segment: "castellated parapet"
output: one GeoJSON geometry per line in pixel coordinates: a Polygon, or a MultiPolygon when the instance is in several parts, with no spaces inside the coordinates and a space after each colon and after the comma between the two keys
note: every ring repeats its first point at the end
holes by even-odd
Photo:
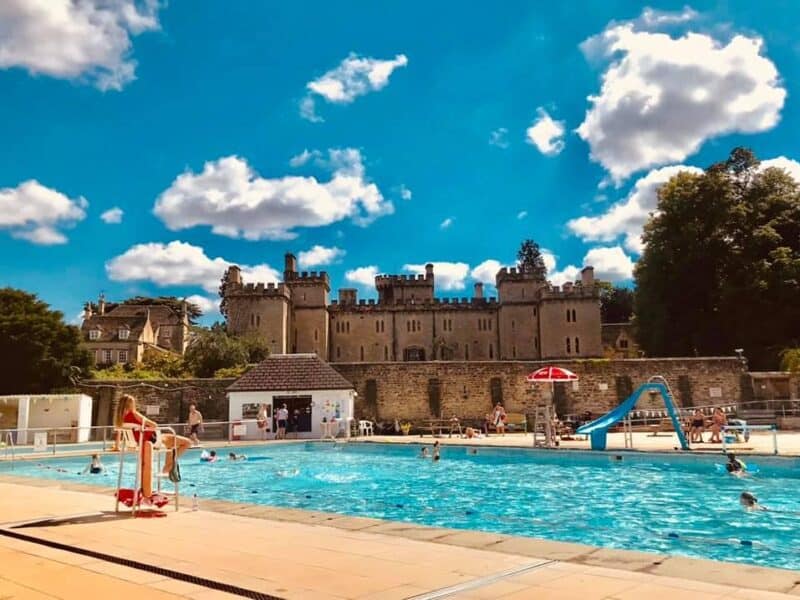
{"type": "Polygon", "coordinates": [[[423,275],[380,275],[374,278],[378,299],[359,299],[356,288],[340,288],[337,300],[329,300],[330,280],[326,272],[298,272],[295,255],[287,254],[285,258],[284,281],[276,284],[243,283],[239,268],[230,268],[226,294],[229,331],[235,334],[255,334],[266,338],[273,352],[314,352],[332,362],[354,362],[444,360],[534,360],[601,356],[599,289],[595,284],[591,266],[582,271],[580,280],[558,286],[539,280],[530,272],[515,268],[503,268],[496,275],[497,298],[485,296],[482,283],[475,284],[472,297],[438,298],[434,296],[434,265],[427,264],[423,275]]]}

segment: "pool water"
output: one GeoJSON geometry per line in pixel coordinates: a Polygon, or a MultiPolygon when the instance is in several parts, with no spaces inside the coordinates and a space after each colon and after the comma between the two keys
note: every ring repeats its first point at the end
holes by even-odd
{"type": "MultiPolygon", "coordinates": [[[[421,458],[419,445],[310,443],[237,447],[235,452],[246,454],[251,460],[240,462],[225,461],[226,449],[218,450],[224,459],[212,464],[200,463],[198,451],[189,451],[182,460],[182,493],[208,498],[326,511],[453,528],[478,530],[589,544],[598,546],[682,555],[800,570],[800,459],[752,458],[759,471],[752,477],[738,479],[718,471],[714,463],[724,463],[724,457],[543,451],[481,448],[443,447],[440,463],[421,458]],[[741,491],[754,493],[770,512],[747,512],[737,503],[741,491]]],[[[59,458],[15,463],[14,474],[115,486],[118,461],[111,455],[104,461],[109,470],[103,475],[79,475],[89,458],[59,458]]],[[[9,472],[10,464],[0,464],[0,472],[9,472]]]]}

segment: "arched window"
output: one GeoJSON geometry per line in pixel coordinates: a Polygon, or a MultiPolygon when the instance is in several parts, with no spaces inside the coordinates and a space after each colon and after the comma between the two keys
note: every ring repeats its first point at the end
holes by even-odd
{"type": "Polygon", "coordinates": [[[578,354],[580,353],[580,344],[579,339],[577,336],[575,339],[575,353],[578,354]]]}
{"type": "Polygon", "coordinates": [[[492,359],[494,358],[493,347],[493,346],[491,343],[489,346],[489,358],[492,359]]]}
{"type": "Polygon", "coordinates": [[[576,322],[576,311],[574,308],[572,311],[572,322],[576,322]]]}
{"type": "Polygon", "coordinates": [[[260,321],[261,323],[260,315],[256,315],[256,326],[259,327],[260,327],[260,321]]]}
{"type": "Polygon", "coordinates": [[[568,308],[566,311],[566,318],[567,322],[570,322],[571,320],[571,312],[568,308]]]}
{"type": "Polygon", "coordinates": [[[571,341],[569,337],[567,337],[566,340],[566,353],[571,353],[571,341]]]}
{"type": "Polygon", "coordinates": [[[314,332],[314,340],[317,341],[318,341],[318,333],[319,335],[318,329],[315,329],[314,332]]]}
{"type": "Polygon", "coordinates": [[[388,346],[385,346],[384,349],[384,360],[387,361],[389,360],[389,353],[388,346]]]}
{"type": "Polygon", "coordinates": [[[362,345],[360,348],[360,359],[363,363],[364,359],[364,348],[362,345]]]}
{"type": "Polygon", "coordinates": [[[516,346],[512,346],[512,358],[516,358],[517,353],[516,346]]]}

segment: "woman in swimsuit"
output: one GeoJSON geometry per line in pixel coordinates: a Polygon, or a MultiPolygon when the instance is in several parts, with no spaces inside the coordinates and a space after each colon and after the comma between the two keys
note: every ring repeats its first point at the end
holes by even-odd
{"type": "MultiPolygon", "coordinates": [[[[115,420],[116,427],[121,428],[125,423],[143,426],[144,432],[134,428],[132,432],[137,444],[143,434],[144,436],[142,459],[142,493],[145,498],[152,496],[152,459],[153,445],[156,440],[156,431],[159,425],[138,412],[136,408],[136,400],[133,396],[126,394],[120,398],[115,420]]],[[[188,438],[171,434],[163,434],[160,439],[165,447],[176,452],[167,452],[164,467],[162,473],[165,477],[172,468],[174,459],[181,456],[190,446],[191,442],[188,438]]]]}
{"type": "Polygon", "coordinates": [[[93,474],[101,474],[105,469],[101,462],[98,454],[93,454],[91,460],[90,464],[83,470],[81,474],[86,474],[87,472],[93,474]]]}
{"type": "Polygon", "coordinates": [[[727,419],[721,408],[717,407],[714,411],[712,418],[712,425],[711,427],[712,435],[709,441],[711,443],[722,443],[721,435],[723,426],[724,428],[727,424],[727,419]]]}
{"type": "Polygon", "coordinates": [[[690,443],[696,442],[703,443],[703,439],[702,434],[705,428],[705,418],[701,410],[697,409],[692,417],[690,431],[690,443]]]}

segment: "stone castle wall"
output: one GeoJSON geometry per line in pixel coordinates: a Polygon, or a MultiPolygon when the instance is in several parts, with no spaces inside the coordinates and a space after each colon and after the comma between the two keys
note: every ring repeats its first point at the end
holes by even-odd
{"type": "MultiPolygon", "coordinates": [[[[489,411],[499,386],[503,404],[508,412],[519,413],[532,412],[537,402],[551,397],[550,385],[542,384],[531,385],[525,382],[526,374],[548,363],[515,361],[476,362],[374,363],[332,364],[334,368],[355,385],[357,393],[356,410],[358,415],[379,420],[407,419],[419,420],[431,417],[430,387],[437,386],[442,415],[479,420],[489,411]]],[[[746,369],[736,358],[679,358],[675,359],[640,359],[612,360],[598,359],[562,361],[558,364],[578,373],[580,380],[574,383],[556,384],[554,401],[560,415],[581,413],[589,409],[595,415],[607,412],[653,375],[661,375],[666,378],[678,403],[683,406],[691,406],[738,402],[742,395],[742,382],[746,369]]],[[[659,398],[654,404],[649,397],[640,400],[639,407],[664,409],[659,398]]]]}
{"type": "MultiPolygon", "coordinates": [[[[353,384],[358,394],[356,401],[356,417],[380,420],[422,420],[432,416],[430,393],[432,385],[439,389],[441,415],[480,420],[490,409],[499,388],[506,411],[514,413],[531,412],[537,401],[550,397],[550,387],[545,384],[530,385],[525,382],[525,375],[547,363],[516,361],[486,361],[482,362],[442,362],[340,363],[331,365],[353,384]]],[[[742,363],[734,358],[680,358],[676,359],[572,360],[558,363],[580,375],[577,384],[556,384],[554,401],[560,415],[581,413],[587,410],[598,416],[614,407],[634,389],[653,375],[665,376],[678,403],[683,406],[702,405],[739,402],[752,386],[742,363]]],[[[195,402],[207,421],[228,420],[227,388],[234,379],[196,379],[190,380],[88,382],[76,390],[94,397],[93,425],[112,424],[114,407],[121,393],[130,393],[136,397],[141,411],[146,412],[146,406],[158,406],[158,415],[148,415],[158,422],[185,423],[189,404],[195,402]]],[[[664,409],[659,399],[655,403],[648,397],[640,400],[639,407],[664,409]]]]}

